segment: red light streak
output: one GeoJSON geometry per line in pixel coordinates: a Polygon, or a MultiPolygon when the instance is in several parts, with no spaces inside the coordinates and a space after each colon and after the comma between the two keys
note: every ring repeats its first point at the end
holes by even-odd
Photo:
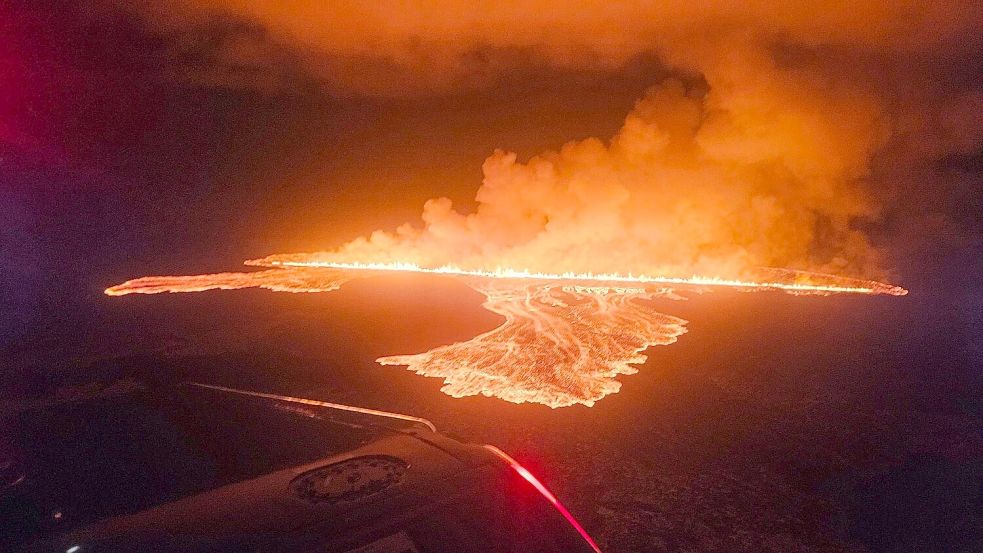
{"type": "Polygon", "coordinates": [[[533,486],[546,499],[551,503],[591,547],[596,553],[602,553],[599,547],[582,526],[566,508],[534,475],[503,451],[491,445],[483,446],[510,465],[512,469],[533,486]]]}

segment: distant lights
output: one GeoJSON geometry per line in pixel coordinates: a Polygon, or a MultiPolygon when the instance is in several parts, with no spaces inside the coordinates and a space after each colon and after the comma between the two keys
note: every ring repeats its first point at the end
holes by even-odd
{"type": "Polygon", "coordinates": [[[80,551],[82,546],[78,545],[73,545],[66,549],[66,553],[76,553],[80,551]]]}

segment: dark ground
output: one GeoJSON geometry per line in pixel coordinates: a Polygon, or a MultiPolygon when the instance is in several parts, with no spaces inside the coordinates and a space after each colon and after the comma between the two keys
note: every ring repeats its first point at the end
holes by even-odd
{"type": "Polygon", "coordinates": [[[71,312],[11,344],[4,353],[6,384],[21,396],[135,376],[146,380],[192,378],[233,386],[293,394],[405,412],[430,418],[443,430],[469,440],[502,446],[543,479],[608,551],[983,551],[983,387],[964,319],[940,308],[950,299],[916,287],[908,297],[796,297],[774,293],[714,292],[682,302],[665,301],[664,311],[690,320],[689,331],[675,345],[649,349],[649,359],[637,375],[622,377],[623,390],[588,408],[580,406],[554,410],[538,405],[516,405],[484,397],[457,399],[439,393],[440,381],[372,363],[378,355],[415,352],[471,336],[497,324],[496,316],[480,309],[480,296],[450,278],[398,276],[358,280],[331,294],[279,294],[260,290],[110,298],[91,293],[88,313],[71,312]],[[69,324],[76,316],[89,321],[82,327],[69,324]]]}

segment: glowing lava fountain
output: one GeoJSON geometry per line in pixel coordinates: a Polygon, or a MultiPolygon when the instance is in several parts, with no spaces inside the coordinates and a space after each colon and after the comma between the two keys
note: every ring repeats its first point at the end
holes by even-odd
{"type": "Polygon", "coordinates": [[[637,373],[633,365],[645,362],[644,350],[653,345],[669,345],[685,332],[686,321],[654,310],[651,299],[686,299],[676,293],[720,287],[747,290],[777,290],[795,294],[873,294],[906,295],[906,289],[877,282],[780,269],[763,269],[760,278],[748,281],[696,276],[687,278],[613,274],[567,273],[537,273],[512,269],[470,270],[451,266],[427,268],[407,263],[376,264],[294,259],[267,258],[246,263],[269,268],[253,272],[181,276],[157,276],[134,279],[105,290],[107,295],[146,294],[258,287],[285,292],[328,292],[355,278],[388,272],[410,272],[440,274],[457,278],[485,296],[484,307],[506,319],[500,326],[469,340],[439,347],[420,354],[385,356],[376,361],[384,365],[404,365],[420,375],[443,378],[442,391],[454,397],[485,395],[516,403],[535,402],[556,408],[576,404],[590,405],[621,388],[617,375],[637,373]]]}

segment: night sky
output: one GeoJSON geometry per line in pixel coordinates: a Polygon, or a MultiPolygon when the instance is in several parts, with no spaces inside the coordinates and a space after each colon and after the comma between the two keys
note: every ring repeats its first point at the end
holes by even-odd
{"type": "Polygon", "coordinates": [[[612,131],[652,78],[665,72],[655,60],[640,60],[619,74],[579,71],[503,76],[502,83],[479,90],[397,98],[347,94],[343,97],[310,84],[273,91],[227,86],[200,86],[164,75],[172,57],[164,40],[148,32],[133,16],[112,10],[93,12],[84,5],[16,3],[5,8],[4,81],[3,128],[4,254],[4,336],[24,335],[53,309],[64,313],[64,306],[93,296],[122,276],[150,273],[218,270],[259,254],[323,248],[378,227],[389,227],[418,217],[420,206],[433,195],[447,195],[467,206],[481,177],[481,162],[493,149],[504,144],[528,155],[573,137],[612,131]]]}
{"type": "MultiPolygon", "coordinates": [[[[106,287],[143,275],[188,274],[236,270],[242,261],[275,253],[326,250],[373,231],[419,222],[422,206],[430,198],[447,197],[465,214],[476,208],[483,161],[498,148],[516,152],[520,162],[576,139],[614,137],[645,90],[671,77],[696,94],[722,90],[722,105],[735,105],[775,82],[791,87],[769,109],[794,111],[801,106],[831,116],[816,128],[833,128],[829,151],[858,151],[861,167],[815,178],[840,183],[814,196],[837,207],[842,180],[870,201],[863,214],[831,207],[830,223],[862,234],[876,253],[879,277],[911,290],[895,307],[871,309],[887,318],[873,322],[842,312],[866,307],[852,300],[829,309],[857,324],[856,333],[897,333],[884,362],[875,351],[815,363],[841,368],[860,360],[888,371],[878,382],[903,373],[905,390],[921,390],[918,401],[968,421],[967,435],[983,441],[983,278],[983,46],[979,5],[955,2],[833,8],[763,3],[702,11],[679,5],[617,10],[594,2],[576,10],[534,3],[498,7],[486,13],[451,3],[430,14],[393,2],[371,10],[354,2],[300,2],[290,11],[274,2],[172,0],[136,2],[9,0],[0,4],[0,323],[0,384],[19,393],[39,393],[38,381],[59,385],[62,374],[78,380],[91,363],[155,347],[123,343],[179,312],[178,335],[198,316],[221,328],[225,297],[167,298],[167,306],[120,307],[102,293],[106,287]],[[814,105],[798,85],[836,92],[814,105]]],[[[272,300],[274,309],[301,310],[293,298],[272,300]]],[[[463,339],[448,331],[432,331],[431,339],[463,339]]],[[[671,365],[674,348],[661,348],[658,359],[671,365]]],[[[802,351],[820,349],[822,333],[806,334],[816,341],[802,351]]],[[[233,305],[226,314],[233,318],[252,309],[233,305]]],[[[252,307],[269,297],[248,292],[252,307]]],[[[717,362],[724,365],[732,352],[717,352],[717,362]]],[[[821,302],[806,311],[821,317],[821,302]]],[[[742,160],[757,153],[727,153],[742,160]]]]}
{"type": "MultiPolygon", "coordinates": [[[[716,19],[728,22],[729,10],[678,23],[692,38],[650,36],[665,20],[614,41],[609,36],[618,16],[593,6],[571,21],[522,15],[511,40],[497,31],[518,15],[499,9],[469,35],[443,19],[428,26],[414,11],[393,15],[391,37],[355,24],[357,3],[333,11],[302,7],[282,12],[258,6],[239,9],[235,2],[176,2],[124,8],[109,2],[13,2],[3,5],[2,100],[0,107],[4,231],[3,334],[8,342],[78,316],[106,285],[142,274],[181,274],[226,269],[244,259],[273,253],[327,249],[368,232],[418,220],[421,205],[429,198],[447,196],[464,212],[473,209],[483,159],[498,147],[517,152],[521,160],[574,139],[612,136],[644,89],[670,76],[700,84],[699,63],[665,49],[701,50],[716,19]],[[311,13],[326,29],[297,37],[289,34],[311,13]],[[416,52],[433,40],[433,60],[416,52]],[[358,33],[379,47],[356,46],[358,33]],[[543,36],[529,36],[542,24],[553,30],[543,36]],[[597,9],[597,29],[583,21],[597,9]],[[577,45],[584,52],[557,54],[577,45]]],[[[877,92],[893,133],[872,155],[861,188],[875,199],[875,214],[851,220],[877,247],[885,274],[915,291],[913,301],[932,296],[971,342],[978,333],[981,296],[976,287],[981,243],[979,38],[956,4],[922,11],[914,5],[910,19],[872,9],[870,14],[833,13],[813,30],[799,28],[800,14],[767,11],[759,30],[776,63],[812,67],[825,78],[855,83],[877,92]],[[867,16],[870,29],[855,28],[867,16]]]]}

